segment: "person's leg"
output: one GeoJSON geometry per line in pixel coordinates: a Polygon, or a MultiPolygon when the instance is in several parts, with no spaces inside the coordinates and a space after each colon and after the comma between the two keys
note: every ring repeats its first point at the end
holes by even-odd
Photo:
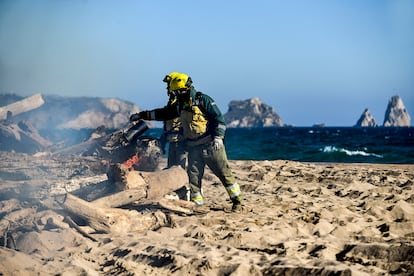
{"type": "Polygon", "coordinates": [[[204,158],[206,163],[213,172],[220,180],[224,186],[230,198],[234,204],[240,204],[242,200],[242,196],[240,188],[234,177],[231,169],[228,162],[224,145],[221,149],[215,150],[210,147],[207,150],[208,155],[204,158]]]}
{"type": "Polygon", "coordinates": [[[169,168],[175,165],[176,165],[177,160],[176,159],[176,150],[175,143],[170,142],[169,144],[168,153],[168,160],[167,167],[169,168]]]}
{"type": "Polygon", "coordinates": [[[173,166],[180,166],[184,169],[186,168],[187,156],[187,154],[185,146],[183,142],[170,142],[169,144],[168,159],[168,168],[172,167],[173,166]]]}
{"type": "Polygon", "coordinates": [[[204,169],[205,165],[204,160],[202,154],[202,149],[199,145],[194,147],[188,147],[188,165],[187,172],[189,177],[190,187],[191,191],[190,200],[194,202],[198,205],[204,205],[204,199],[202,193],[202,178],[204,174],[204,169]]]}
{"type": "Polygon", "coordinates": [[[187,150],[184,142],[177,142],[177,148],[176,153],[177,159],[177,165],[181,166],[184,170],[186,168],[187,160],[187,150]]]}

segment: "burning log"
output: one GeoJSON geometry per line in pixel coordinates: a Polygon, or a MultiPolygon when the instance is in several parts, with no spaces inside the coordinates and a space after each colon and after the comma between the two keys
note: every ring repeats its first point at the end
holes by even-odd
{"type": "Polygon", "coordinates": [[[108,159],[113,163],[123,163],[133,158],[137,159],[133,162],[133,166],[136,170],[147,171],[153,171],[157,169],[159,164],[159,159],[162,154],[158,139],[147,137],[143,137],[142,135],[148,128],[147,124],[142,120],[128,123],[125,127],[112,133],[95,139],[91,139],[76,145],[56,151],[52,155],[63,156],[73,155],[92,156],[99,157],[104,159],[108,159]]]}

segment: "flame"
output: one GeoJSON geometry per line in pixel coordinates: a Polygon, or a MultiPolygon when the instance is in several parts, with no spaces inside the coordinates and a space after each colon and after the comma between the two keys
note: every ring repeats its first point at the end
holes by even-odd
{"type": "Polygon", "coordinates": [[[133,155],[133,156],[122,163],[122,165],[126,166],[129,169],[133,168],[134,165],[138,164],[138,160],[139,160],[137,155],[133,155]]]}

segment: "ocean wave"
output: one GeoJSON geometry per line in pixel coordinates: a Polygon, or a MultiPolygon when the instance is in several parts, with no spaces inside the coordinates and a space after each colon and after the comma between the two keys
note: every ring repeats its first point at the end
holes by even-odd
{"type": "Polygon", "coordinates": [[[337,148],[334,146],[325,146],[321,151],[325,153],[335,153],[337,152],[344,153],[348,156],[358,156],[356,155],[363,156],[371,156],[379,158],[383,158],[383,156],[378,154],[366,152],[361,150],[350,150],[343,148],[337,148]]]}

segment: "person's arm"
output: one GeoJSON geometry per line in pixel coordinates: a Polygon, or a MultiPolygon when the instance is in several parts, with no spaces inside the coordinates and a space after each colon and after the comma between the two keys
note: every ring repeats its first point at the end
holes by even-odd
{"type": "Polygon", "coordinates": [[[130,117],[130,121],[136,121],[141,119],[144,120],[150,120],[163,121],[173,119],[179,116],[176,107],[176,105],[167,105],[166,107],[150,110],[142,111],[138,113],[132,114],[130,117]]]}

